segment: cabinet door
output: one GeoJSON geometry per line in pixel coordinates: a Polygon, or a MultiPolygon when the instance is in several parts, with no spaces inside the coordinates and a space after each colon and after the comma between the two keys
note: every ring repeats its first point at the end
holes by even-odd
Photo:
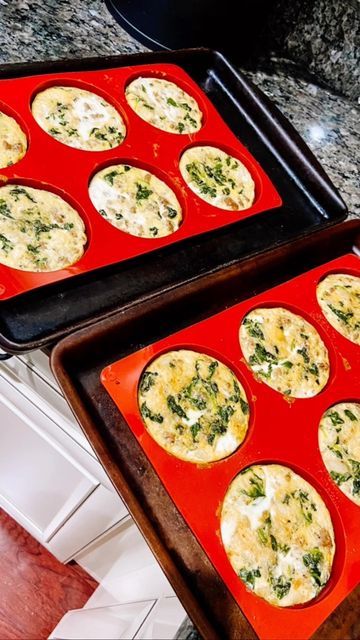
{"type": "MultiPolygon", "coordinates": [[[[0,363],[0,375],[33,403],[64,430],[95,458],[97,458],[73,415],[65,399],[56,385],[55,379],[51,382],[50,378],[42,375],[42,371],[24,362],[22,358],[15,357],[0,363]]],[[[44,354],[41,355],[46,358],[44,354]]]]}
{"type": "Polygon", "coordinates": [[[107,489],[102,485],[99,485],[64,524],[52,538],[47,546],[52,553],[58,558],[65,562],[70,560],[87,548],[89,544],[103,538],[103,534],[107,532],[121,522],[125,522],[130,517],[125,506],[118,495],[114,492],[107,489]]]}
{"type": "Polygon", "coordinates": [[[98,463],[50,418],[6,379],[0,375],[0,506],[54,554],[60,561],[66,561],[126,516],[127,511],[108,481],[104,487],[98,480],[98,463]]]}
{"type": "MultiPolygon", "coordinates": [[[[98,483],[87,471],[79,466],[75,460],[42,430],[46,417],[31,404],[24,400],[22,410],[12,404],[4,394],[0,392],[0,503],[7,510],[37,538],[43,543],[48,543],[61,526],[95,489],[98,483]]],[[[2,388],[6,383],[2,382],[2,388]]]]}

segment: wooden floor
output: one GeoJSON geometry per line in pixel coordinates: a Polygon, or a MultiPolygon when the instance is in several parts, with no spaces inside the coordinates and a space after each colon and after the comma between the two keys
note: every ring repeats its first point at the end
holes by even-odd
{"type": "Polygon", "coordinates": [[[42,640],[47,638],[66,611],[84,606],[98,584],[76,564],[64,565],[59,562],[4,512],[0,509],[0,639],[42,640]]]}

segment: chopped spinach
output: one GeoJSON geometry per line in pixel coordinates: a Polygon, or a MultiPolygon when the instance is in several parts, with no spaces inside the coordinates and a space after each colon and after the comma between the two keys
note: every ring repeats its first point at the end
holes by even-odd
{"type": "Polygon", "coordinates": [[[177,211],[173,208],[169,206],[167,206],[168,216],[171,219],[175,218],[177,215],[177,211]]]}
{"type": "Polygon", "coordinates": [[[26,189],[18,186],[14,186],[10,191],[10,194],[13,196],[16,201],[18,201],[20,195],[24,195],[26,198],[35,203],[36,201],[29,193],[26,189]]]}
{"type": "Polygon", "coordinates": [[[222,421],[227,424],[229,421],[230,417],[234,414],[235,410],[231,405],[225,405],[218,408],[218,414],[219,414],[222,421]]]}
{"type": "Polygon", "coordinates": [[[241,398],[239,385],[238,384],[236,380],[234,378],[233,383],[233,389],[234,389],[233,393],[229,398],[230,401],[236,403],[240,402],[241,398]]]}
{"type": "Polygon", "coordinates": [[[216,187],[209,185],[204,178],[204,165],[194,161],[186,165],[186,169],[192,179],[198,187],[201,194],[208,195],[213,198],[216,197],[217,192],[216,187]]]}
{"type": "Polygon", "coordinates": [[[14,219],[8,206],[5,200],[4,199],[0,199],[0,215],[1,215],[9,219],[14,219]]]}
{"type": "Polygon", "coordinates": [[[48,233],[53,230],[56,229],[66,230],[70,230],[74,227],[74,223],[65,223],[64,225],[60,225],[56,223],[45,224],[39,217],[30,223],[33,228],[36,240],[40,240],[40,233],[48,233]]]}
{"type": "Polygon", "coordinates": [[[308,372],[315,376],[318,376],[319,374],[319,369],[316,363],[312,363],[307,369],[308,372]]]}
{"type": "Polygon", "coordinates": [[[145,402],[143,402],[141,406],[141,411],[142,415],[144,418],[148,418],[152,421],[160,424],[163,423],[164,419],[162,415],[158,413],[158,414],[152,412],[145,402]]]}
{"type": "Polygon", "coordinates": [[[277,598],[280,600],[286,596],[289,592],[291,587],[291,580],[289,580],[283,575],[282,575],[277,578],[272,578],[271,584],[277,598]]]}
{"type": "Polygon", "coordinates": [[[306,347],[302,347],[301,349],[297,349],[297,353],[303,357],[305,363],[307,364],[310,362],[310,358],[307,351],[306,347]]]}
{"type": "Polygon", "coordinates": [[[323,555],[319,548],[313,548],[308,553],[303,556],[303,563],[308,569],[311,576],[318,587],[322,587],[321,576],[321,570],[319,566],[323,559],[323,555]]]}
{"type": "Polygon", "coordinates": [[[245,326],[248,333],[251,337],[257,338],[261,340],[264,340],[264,335],[259,323],[259,322],[253,320],[249,318],[245,318],[244,322],[244,326],[245,326]]]}
{"type": "Polygon", "coordinates": [[[328,412],[326,415],[326,417],[330,418],[332,425],[336,426],[336,425],[340,424],[344,424],[344,420],[342,419],[337,411],[331,411],[333,412],[328,412]]]}
{"type": "Polygon", "coordinates": [[[358,474],[353,480],[352,494],[355,495],[359,495],[360,493],[360,477],[358,474]]]}
{"type": "Polygon", "coordinates": [[[218,362],[215,360],[211,362],[208,369],[209,373],[208,375],[208,379],[211,379],[215,372],[218,366],[218,362]]]}
{"type": "Polygon", "coordinates": [[[29,244],[27,246],[28,253],[29,252],[36,255],[37,253],[38,255],[39,251],[40,247],[35,245],[29,244]]]}
{"type": "Polygon", "coordinates": [[[349,462],[351,466],[352,470],[355,475],[360,475],[360,462],[357,461],[349,458],[349,462]]]}
{"type": "Polygon", "coordinates": [[[316,507],[314,503],[309,501],[309,494],[300,489],[299,491],[294,491],[291,495],[299,501],[302,514],[307,523],[311,523],[313,519],[312,511],[316,511],[316,507]]]}
{"type": "Polygon", "coordinates": [[[170,97],[168,97],[167,102],[167,104],[172,105],[170,106],[178,107],[178,105],[174,99],[170,97]]]}
{"type": "Polygon", "coordinates": [[[270,538],[272,550],[276,552],[277,550],[278,552],[278,544],[276,539],[274,535],[272,534],[270,534],[270,538]]]}
{"type": "Polygon", "coordinates": [[[244,415],[247,415],[249,412],[249,406],[247,402],[240,396],[239,398],[240,402],[241,409],[244,415]]]}
{"type": "Polygon", "coordinates": [[[1,251],[2,249],[6,255],[8,255],[10,251],[14,249],[14,245],[7,237],[2,234],[0,234],[1,251]]]}
{"type": "Polygon", "coordinates": [[[282,363],[282,367],[283,366],[288,369],[291,369],[293,367],[293,363],[289,361],[286,361],[282,363]]]}
{"type": "Polygon", "coordinates": [[[182,418],[187,419],[187,416],[181,405],[177,403],[174,396],[170,394],[167,398],[167,404],[170,410],[175,414],[182,418]]]}
{"type": "Polygon", "coordinates": [[[328,449],[334,453],[338,458],[343,459],[343,452],[341,447],[339,443],[340,442],[339,437],[339,435],[336,439],[335,443],[332,445],[328,445],[328,449]]]}
{"type": "Polygon", "coordinates": [[[119,171],[113,170],[103,176],[103,179],[113,186],[115,177],[120,174],[117,172],[119,171]]]}
{"type": "Polygon", "coordinates": [[[256,342],[254,354],[250,356],[249,361],[251,365],[256,364],[262,364],[266,362],[269,363],[277,363],[278,361],[275,355],[270,352],[266,350],[264,346],[256,342]]]}
{"type": "Polygon", "coordinates": [[[215,439],[216,435],[221,435],[226,432],[227,428],[226,426],[222,424],[219,420],[215,420],[210,426],[210,431],[207,436],[207,438],[208,444],[212,445],[215,439]]]}
{"type": "Polygon", "coordinates": [[[326,305],[330,308],[330,309],[340,320],[346,324],[348,324],[350,319],[352,318],[354,314],[353,311],[351,311],[345,312],[339,309],[338,309],[331,304],[326,305]]]}
{"type": "Polygon", "coordinates": [[[145,185],[140,184],[142,183],[136,183],[137,192],[136,193],[136,201],[139,202],[143,200],[150,198],[148,197],[154,192],[145,185]]]}
{"type": "Polygon", "coordinates": [[[254,500],[260,497],[265,497],[266,495],[265,491],[264,480],[257,474],[252,470],[252,476],[249,480],[250,487],[247,491],[243,490],[243,493],[249,497],[254,500]]]}
{"type": "Polygon", "coordinates": [[[351,473],[345,473],[343,474],[338,472],[332,471],[330,471],[330,475],[337,485],[339,486],[343,483],[350,479],[352,477],[351,473]]]}
{"type": "Polygon", "coordinates": [[[177,130],[178,128],[179,133],[183,133],[183,132],[185,128],[185,126],[183,122],[179,122],[177,125],[177,130]]]}
{"type": "Polygon", "coordinates": [[[255,580],[257,577],[261,577],[261,573],[259,568],[258,568],[251,570],[245,568],[241,568],[239,572],[239,576],[242,581],[251,589],[253,590],[255,585],[255,580]]]}
{"type": "Polygon", "coordinates": [[[350,410],[345,408],[344,413],[351,421],[357,421],[357,419],[353,412],[350,410]]]}
{"type": "Polygon", "coordinates": [[[265,545],[267,544],[269,540],[268,533],[267,529],[264,527],[262,528],[258,528],[257,530],[257,534],[261,544],[265,545]]]}
{"type": "Polygon", "coordinates": [[[140,391],[141,393],[145,393],[150,390],[150,389],[155,383],[155,379],[158,375],[158,373],[156,372],[149,371],[145,371],[142,377],[140,384],[140,391]]]}
{"type": "Polygon", "coordinates": [[[197,123],[195,119],[191,116],[189,112],[184,116],[184,120],[189,122],[193,127],[197,127],[197,123]]]}
{"type": "Polygon", "coordinates": [[[198,422],[192,425],[191,425],[190,429],[193,440],[193,442],[196,442],[196,437],[198,433],[201,429],[201,426],[198,422]]]}

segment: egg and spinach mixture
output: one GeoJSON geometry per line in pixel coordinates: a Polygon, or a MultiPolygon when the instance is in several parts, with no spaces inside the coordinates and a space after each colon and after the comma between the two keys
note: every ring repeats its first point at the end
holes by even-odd
{"type": "Polygon", "coordinates": [[[0,111],[0,168],[6,168],[16,163],[25,155],[27,148],[27,140],[25,134],[15,120],[15,119],[0,111]]]}
{"type": "Polygon", "coordinates": [[[139,168],[125,164],[111,166],[98,172],[91,181],[89,188],[90,199],[97,210],[104,219],[122,231],[139,237],[150,238],[157,238],[166,236],[175,232],[179,227],[182,221],[182,212],[181,207],[173,191],[161,180],[149,172],[139,168]]]}
{"type": "Polygon", "coordinates": [[[328,381],[330,369],[328,351],[317,331],[310,323],[300,316],[280,307],[281,308],[257,308],[250,312],[244,319],[240,328],[240,345],[246,360],[256,377],[284,395],[299,398],[306,398],[318,394],[324,387],[328,381]]]}
{"type": "Polygon", "coordinates": [[[21,185],[10,184],[0,188],[0,263],[13,268],[28,271],[55,271],[69,266],[78,261],[83,254],[87,240],[84,223],[78,213],[65,201],[60,197],[50,192],[21,185]]]}
{"type": "Polygon", "coordinates": [[[175,456],[193,463],[207,463],[229,456],[243,441],[247,432],[249,417],[249,407],[245,393],[240,383],[229,368],[214,358],[202,353],[182,349],[163,354],[152,362],[143,373],[138,390],[138,403],[142,418],[148,431],[160,446],[175,456]]]}
{"type": "Polygon", "coordinates": [[[54,86],[38,93],[32,104],[32,112],[35,119],[42,129],[55,139],[62,143],[75,148],[90,151],[103,151],[117,146],[125,139],[126,129],[123,119],[113,106],[100,96],[89,91],[75,87],[61,86],[54,86]]]}
{"type": "Polygon", "coordinates": [[[317,288],[317,296],[318,302],[328,322],[341,334],[346,338],[356,344],[360,345],[360,277],[344,274],[330,274],[321,281],[317,288]]]}
{"type": "Polygon", "coordinates": [[[130,83],[126,89],[126,98],[129,104],[135,112],[144,120],[155,127],[170,133],[185,134],[193,133],[199,130],[202,124],[202,114],[197,103],[193,98],[174,83],[170,81],[163,79],[149,77],[147,78],[139,77],[130,83]]]}
{"type": "Polygon", "coordinates": [[[335,549],[334,533],[330,515],[323,501],[315,489],[301,477],[285,466],[274,464],[249,466],[237,476],[230,485],[224,500],[221,515],[221,535],[223,544],[231,565],[247,588],[273,605],[284,607],[292,606],[312,600],[325,586],[330,577],[335,549]]]}
{"type": "Polygon", "coordinates": [[[212,205],[221,209],[237,211],[247,209],[253,204],[255,196],[255,185],[250,173],[244,165],[237,159],[218,148],[210,146],[195,146],[186,150],[181,157],[179,166],[183,179],[192,191],[202,199],[212,205]]]}
{"type": "Polygon", "coordinates": [[[333,406],[323,415],[319,427],[319,447],[325,465],[331,477],[343,493],[355,503],[360,506],[360,404],[355,402],[344,402],[333,406]]]}

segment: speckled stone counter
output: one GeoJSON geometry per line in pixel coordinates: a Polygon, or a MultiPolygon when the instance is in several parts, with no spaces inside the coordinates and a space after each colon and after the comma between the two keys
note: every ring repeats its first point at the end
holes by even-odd
{"type": "MultiPolygon", "coordinates": [[[[146,49],[125,33],[110,15],[101,0],[37,0],[0,0],[0,63],[7,63],[76,57],[137,52],[146,49]]],[[[360,148],[360,124],[359,111],[353,103],[311,83],[300,79],[291,70],[291,66],[287,64],[274,73],[259,70],[245,72],[279,107],[300,133],[323,165],[328,174],[340,191],[349,208],[350,216],[360,217],[359,176],[357,165],[360,148]]],[[[332,637],[328,636],[329,623],[325,623],[315,636],[318,640],[353,639],[360,637],[358,614],[360,603],[360,593],[358,589],[332,616],[332,637]],[[334,636],[334,622],[337,630],[334,636]]],[[[196,638],[196,634],[190,624],[185,627],[181,637],[196,638]]]]}
{"type": "MultiPolygon", "coordinates": [[[[0,0],[0,63],[28,61],[136,52],[146,49],[123,31],[111,16],[101,0],[74,0],[70,3],[66,0],[0,0]]],[[[311,83],[297,78],[291,71],[291,66],[287,65],[286,69],[272,73],[261,71],[246,71],[253,81],[269,95],[292,122],[321,162],[346,202],[351,216],[360,216],[359,175],[356,164],[360,149],[360,120],[358,107],[351,102],[311,83]]]]}
{"type": "Polygon", "coordinates": [[[355,103],[359,100],[360,88],[360,7],[359,0],[290,0],[274,0],[264,36],[267,42],[267,49],[274,53],[291,59],[304,69],[306,69],[334,89],[351,98],[355,103]]]}

